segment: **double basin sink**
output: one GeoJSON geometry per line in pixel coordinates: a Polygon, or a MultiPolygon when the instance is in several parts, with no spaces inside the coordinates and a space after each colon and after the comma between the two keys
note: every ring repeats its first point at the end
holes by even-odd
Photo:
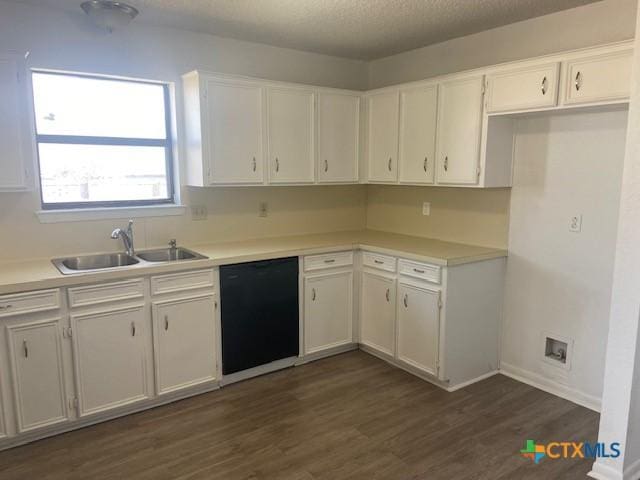
{"type": "Polygon", "coordinates": [[[179,247],[171,248],[157,249],[139,252],[135,256],[131,256],[125,253],[119,253],[99,254],[56,259],[51,260],[61,273],[67,275],[71,274],[95,272],[110,269],[131,268],[141,266],[147,266],[153,264],[194,260],[206,259],[207,257],[187,249],[179,247]]]}

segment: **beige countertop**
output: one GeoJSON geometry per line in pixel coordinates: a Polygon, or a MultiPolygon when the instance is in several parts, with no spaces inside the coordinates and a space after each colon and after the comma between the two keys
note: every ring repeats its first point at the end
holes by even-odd
{"type": "Polygon", "coordinates": [[[204,268],[222,265],[290,256],[295,256],[360,248],[368,250],[444,266],[457,265],[507,256],[507,250],[455,243],[432,239],[368,230],[267,238],[232,242],[185,245],[185,247],[207,256],[208,260],[199,260],[169,264],[144,265],[94,273],[82,273],[71,275],[62,275],[53,265],[49,259],[39,259],[0,263],[0,294],[4,294],[75,285],[197,268],[204,268]]]}

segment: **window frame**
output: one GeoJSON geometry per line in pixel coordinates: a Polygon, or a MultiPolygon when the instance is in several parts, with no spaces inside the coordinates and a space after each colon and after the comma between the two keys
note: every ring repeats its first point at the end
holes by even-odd
{"type": "Polygon", "coordinates": [[[37,120],[35,116],[35,92],[32,92],[33,112],[36,156],[38,165],[38,175],[40,202],[43,211],[73,210],[81,211],[91,209],[166,206],[176,205],[176,196],[174,168],[174,143],[172,137],[172,119],[170,85],[164,82],[94,74],[74,72],[54,71],[42,69],[31,69],[31,75],[44,74],[122,82],[145,84],[163,87],[163,93],[165,117],[165,139],[71,135],[39,134],[37,128],[37,120]],[[165,153],[165,169],[167,181],[167,197],[159,199],[137,200],[124,200],[77,202],[65,202],[45,203],[43,196],[43,190],[40,163],[40,143],[76,145],[138,146],[164,147],[165,153]]]}

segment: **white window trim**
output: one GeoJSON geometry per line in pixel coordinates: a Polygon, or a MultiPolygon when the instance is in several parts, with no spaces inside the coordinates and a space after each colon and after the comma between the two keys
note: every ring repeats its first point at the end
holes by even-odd
{"type": "Polygon", "coordinates": [[[165,205],[160,205],[129,207],[97,208],[74,209],[58,210],[44,210],[36,211],[35,213],[41,223],[45,224],[54,223],[75,222],[108,219],[122,219],[152,217],[177,216],[186,214],[187,206],[176,204],[167,204],[165,205]]]}

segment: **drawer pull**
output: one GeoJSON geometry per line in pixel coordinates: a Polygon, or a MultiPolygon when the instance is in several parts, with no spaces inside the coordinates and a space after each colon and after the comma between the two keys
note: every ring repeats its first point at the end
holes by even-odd
{"type": "Polygon", "coordinates": [[[406,294],[405,293],[403,302],[406,309],[407,307],[408,309],[408,294],[406,294]]]}
{"type": "Polygon", "coordinates": [[[168,315],[165,315],[164,319],[165,321],[165,331],[168,331],[169,327],[169,322],[168,315]]]}
{"type": "Polygon", "coordinates": [[[131,322],[131,333],[132,337],[135,337],[136,335],[136,327],[135,322],[131,322]]]}
{"type": "Polygon", "coordinates": [[[0,305],[0,310],[7,310],[12,308],[14,306],[10,304],[6,304],[8,305],[0,305]]]}
{"type": "Polygon", "coordinates": [[[385,297],[386,295],[386,301],[389,302],[390,300],[390,289],[387,289],[386,292],[385,297]]]}
{"type": "Polygon", "coordinates": [[[414,272],[421,274],[424,274],[425,272],[425,271],[420,269],[414,268],[414,270],[413,268],[414,272]]]}
{"type": "Polygon", "coordinates": [[[379,264],[384,264],[384,262],[380,260],[376,259],[374,259],[374,263],[379,264]]]}
{"type": "Polygon", "coordinates": [[[325,258],[324,263],[328,264],[335,263],[336,260],[334,259],[326,259],[325,258]]]}
{"type": "Polygon", "coordinates": [[[23,349],[25,358],[28,358],[29,354],[29,352],[28,345],[26,340],[24,340],[23,343],[23,349]]]}

